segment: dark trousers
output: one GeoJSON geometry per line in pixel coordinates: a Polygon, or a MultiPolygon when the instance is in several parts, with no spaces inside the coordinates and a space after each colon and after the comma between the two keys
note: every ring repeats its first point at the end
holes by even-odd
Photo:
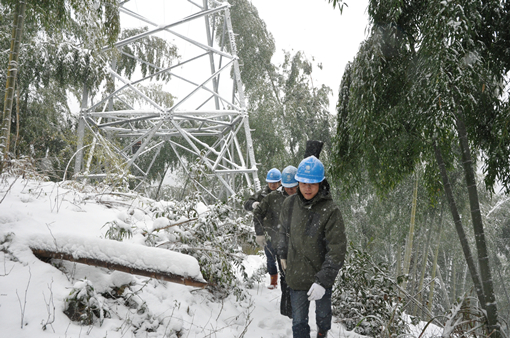
{"type": "MultiPolygon", "coordinates": [[[[308,323],[309,319],[308,312],[309,314],[309,309],[310,301],[308,301],[307,291],[303,291],[290,289],[290,293],[292,309],[292,324],[293,338],[310,338],[310,327],[308,323]]],[[[328,288],[322,299],[316,301],[316,322],[318,331],[323,332],[330,331],[332,318],[331,301],[332,289],[328,288]]]]}

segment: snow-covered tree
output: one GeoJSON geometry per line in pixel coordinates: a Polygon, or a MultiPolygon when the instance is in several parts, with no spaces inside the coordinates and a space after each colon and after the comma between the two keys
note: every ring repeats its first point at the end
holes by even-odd
{"type": "Polygon", "coordinates": [[[414,171],[421,162],[425,165],[424,181],[432,197],[441,189],[445,191],[473,281],[481,304],[487,311],[489,332],[499,331],[497,306],[494,293],[484,228],[479,206],[477,184],[475,177],[475,158],[479,152],[483,153],[487,186],[491,189],[496,179],[501,180],[507,189],[510,178],[507,167],[510,147],[507,124],[502,122],[508,120],[508,103],[503,97],[504,79],[509,63],[502,45],[507,44],[507,32],[508,4],[497,1],[485,2],[462,1],[451,2],[433,1],[386,2],[371,1],[368,10],[371,20],[371,34],[361,47],[354,61],[347,70],[341,87],[335,155],[334,172],[347,187],[355,187],[362,182],[360,173],[367,169],[369,179],[380,192],[388,192],[414,171]],[[455,161],[463,165],[465,177],[464,183],[469,197],[472,223],[475,236],[477,265],[467,240],[448,175],[455,161]]]}

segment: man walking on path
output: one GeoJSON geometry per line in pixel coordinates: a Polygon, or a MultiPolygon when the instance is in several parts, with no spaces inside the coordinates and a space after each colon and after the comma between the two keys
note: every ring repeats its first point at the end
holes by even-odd
{"type": "Polygon", "coordinates": [[[324,165],[314,156],[309,156],[300,163],[295,177],[299,184],[298,192],[284,201],[280,217],[280,240],[278,246],[278,252],[290,291],[292,310],[292,329],[294,338],[310,338],[310,330],[308,314],[310,301],[316,301],[316,311],[317,337],[326,337],[331,327],[332,316],[331,303],[332,287],[339,270],[343,265],[346,252],[346,240],[344,224],[340,210],[333,201],[329,190],[329,185],[324,176],[324,165]]]}
{"type": "MultiPolygon", "coordinates": [[[[261,200],[260,204],[253,212],[253,221],[258,243],[263,245],[267,261],[267,268],[271,278],[269,288],[272,289],[277,289],[278,273],[275,262],[278,262],[280,273],[282,273],[281,267],[277,255],[277,247],[279,239],[279,234],[278,225],[280,212],[283,202],[287,197],[296,193],[298,183],[295,179],[296,168],[292,166],[287,166],[282,172],[282,178],[281,180],[283,188],[281,187],[273,191],[261,200]]],[[[284,280],[282,275],[282,281],[284,280]]]]}
{"type": "Polygon", "coordinates": [[[281,172],[277,168],[273,168],[268,171],[266,178],[267,185],[261,190],[256,192],[247,199],[244,204],[244,209],[247,211],[252,211],[256,209],[262,199],[266,196],[272,191],[276,190],[280,186],[281,178],[281,172]]]}

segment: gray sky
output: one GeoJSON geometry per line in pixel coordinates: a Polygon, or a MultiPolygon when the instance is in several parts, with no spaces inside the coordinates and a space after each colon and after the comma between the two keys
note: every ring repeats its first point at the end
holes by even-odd
{"type": "Polygon", "coordinates": [[[333,94],[330,98],[330,111],[334,114],[338,90],[346,64],[354,58],[360,43],[364,40],[368,19],[366,9],[368,5],[368,0],[347,0],[348,7],[344,7],[342,14],[325,0],[252,0],[253,5],[258,9],[260,17],[265,21],[268,30],[272,33],[276,43],[277,52],[273,59],[273,63],[279,64],[282,60],[282,49],[289,51],[304,51],[309,58],[315,58],[313,76],[315,85],[324,84],[328,86],[333,90],[333,94]],[[315,67],[318,63],[322,63],[323,69],[321,70],[315,67]]]}
{"type": "MultiPolygon", "coordinates": [[[[348,5],[344,10],[342,14],[325,0],[251,0],[252,4],[258,9],[260,17],[265,21],[268,30],[272,33],[276,43],[276,52],[272,60],[273,64],[280,64],[283,60],[282,49],[291,52],[303,51],[309,60],[314,58],[312,75],[315,86],[326,85],[332,89],[333,93],[330,97],[330,113],[336,113],[335,109],[339,85],[347,62],[352,61],[361,43],[365,38],[368,19],[366,12],[369,0],[347,0],[348,5]],[[321,71],[317,66],[320,62],[323,67],[321,71]]],[[[183,18],[197,10],[190,2],[185,1],[151,0],[132,0],[125,6],[139,13],[159,24],[173,22],[177,19],[183,18]]],[[[196,30],[192,24],[187,23],[175,28],[182,34],[196,38],[193,34],[202,35],[201,29],[196,30]]],[[[179,53],[185,60],[191,52],[189,44],[179,45],[179,53]]],[[[122,16],[123,25],[139,27],[148,25],[135,20],[125,21],[126,16],[122,16]]],[[[183,88],[172,89],[179,96],[184,96],[178,94],[183,88]]],[[[173,36],[166,35],[167,38],[174,39],[173,36]]],[[[199,20],[198,25],[202,25],[203,21],[199,20]]],[[[206,63],[205,74],[209,67],[206,63]]]]}

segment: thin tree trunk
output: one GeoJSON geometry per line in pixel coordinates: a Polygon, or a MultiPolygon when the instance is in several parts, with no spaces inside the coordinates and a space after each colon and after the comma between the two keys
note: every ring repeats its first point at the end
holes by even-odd
{"type": "Polygon", "coordinates": [[[13,153],[16,154],[19,139],[20,115],[20,94],[19,85],[16,89],[16,136],[13,149],[13,153]]]}
{"type": "MultiPolygon", "coordinates": [[[[420,292],[417,288],[417,279],[418,281],[417,275],[418,271],[417,269],[419,252],[420,250],[419,245],[419,241],[415,247],[414,257],[413,258],[412,271],[410,274],[411,278],[411,282],[408,286],[408,288],[411,294],[415,295],[420,292]]],[[[413,307],[413,314],[414,316],[420,304],[416,303],[415,303],[413,307]]]]}
{"type": "Polygon", "coordinates": [[[465,293],[465,289],[467,276],[468,267],[469,266],[465,265],[464,270],[462,283],[461,294],[464,294],[465,293]]]}
{"type": "Polygon", "coordinates": [[[456,299],[456,266],[455,261],[452,257],[452,294],[452,300],[450,300],[454,303],[456,299]]]}
{"type": "Polygon", "coordinates": [[[431,226],[428,230],[426,243],[425,244],[422,256],[422,260],[423,260],[421,272],[419,281],[418,286],[418,300],[424,307],[423,301],[424,297],[423,296],[423,285],[426,269],[428,258],[428,254],[430,243],[432,232],[432,227],[434,223],[435,215],[435,208],[432,216],[431,223],[430,221],[431,226]]]}
{"type": "Polygon", "coordinates": [[[429,314],[430,313],[432,312],[433,299],[435,283],[436,274],[437,268],[437,264],[441,239],[442,231],[442,222],[443,216],[441,213],[441,221],[440,221],[436,248],[433,257],[430,288],[429,294],[428,305],[429,314]]]}
{"type": "MultiPolygon", "coordinates": [[[[415,186],[414,185],[412,204],[411,219],[408,237],[406,243],[406,248],[404,258],[404,267],[403,274],[409,278],[409,271],[411,259],[412,250],[414,234],[415,224],[415,219],[417,200],[418,181],[418,177],[416,177],[415,186]]],[[[402,288],[406,290],[407,279],[405,279],[402,288]]]]}
{"type": "Polygon", "coordinates": [[[451,188],[444,161],[436,140],[434,140],[434,150],[437,163],[439,167],[447,200],[451,211],[455,226],[463,251],[477,294],[479,300],[483,308],[485,308],[485,303],[484,294],[479,275],[474,262],[466,235],[464,231],[458,210],[453,195],[452,186],[451,188]]]}
{"type": "Polygon", "coordinates": [[[12,111],[12,107],[16,80],[18,68],[19,53],[23,29],[26,6],[26,0],[19,0],[15,8],[12,33],[8,69],[7,72],[7,77],[2,120],[0,124],[0,173],[2,172],[8,158],[10,147],[10,130],[12,111]]]}
{"type": "Polygon", "coordinates": [[[74,172],[75,176],[80,173],[82,169],[83,155],[83,148],[85,129],[85,122],[83,114],[84,109],[86,109],[88,104],[89,97],[89,92],[88,87],[85,80],[84,81],[80,114],[78,119],[77,136],[77,149],[75,161],[74,172]]]}
{"type": "Polygon", "coordinates": [[[398,279],[401,275],[401,264],[402,266],[401,259],[401,249],[399,243],[397,243],[397,247],[396,254],[397,258],[396,265],[396,279],[398,283],[398,279]]]}
{"type": "Polygon", "coordinates": [[[450,309],[451,308],[451,304],[449,298],[449,294],[446,288],[444,280],[442,276],[441,270],[438,267],[437,269],[437,274],[440,284],[439,282],[442,291],[443,291],[445,306],[446,309],[450,309]]]}
{"type": "Polygon", "coordinates": [[[467,131],[464,122],[458,113],[456,116],[457,128],[462,156],[462,161],[464,169],[470,204],[471,214],[475,237],[475,241],[477,249],[481,280],[485,303],[484,307],[487,311],[489,332],[493,335],[491,337],[499,338],[501,335],[496,302],[493,287],[493,283],[490,268],[489,259],[484,232],[482,217],[480,210],[477,188],[474,170],[472,164],[472,159],[467,137],[467,131]]]}

